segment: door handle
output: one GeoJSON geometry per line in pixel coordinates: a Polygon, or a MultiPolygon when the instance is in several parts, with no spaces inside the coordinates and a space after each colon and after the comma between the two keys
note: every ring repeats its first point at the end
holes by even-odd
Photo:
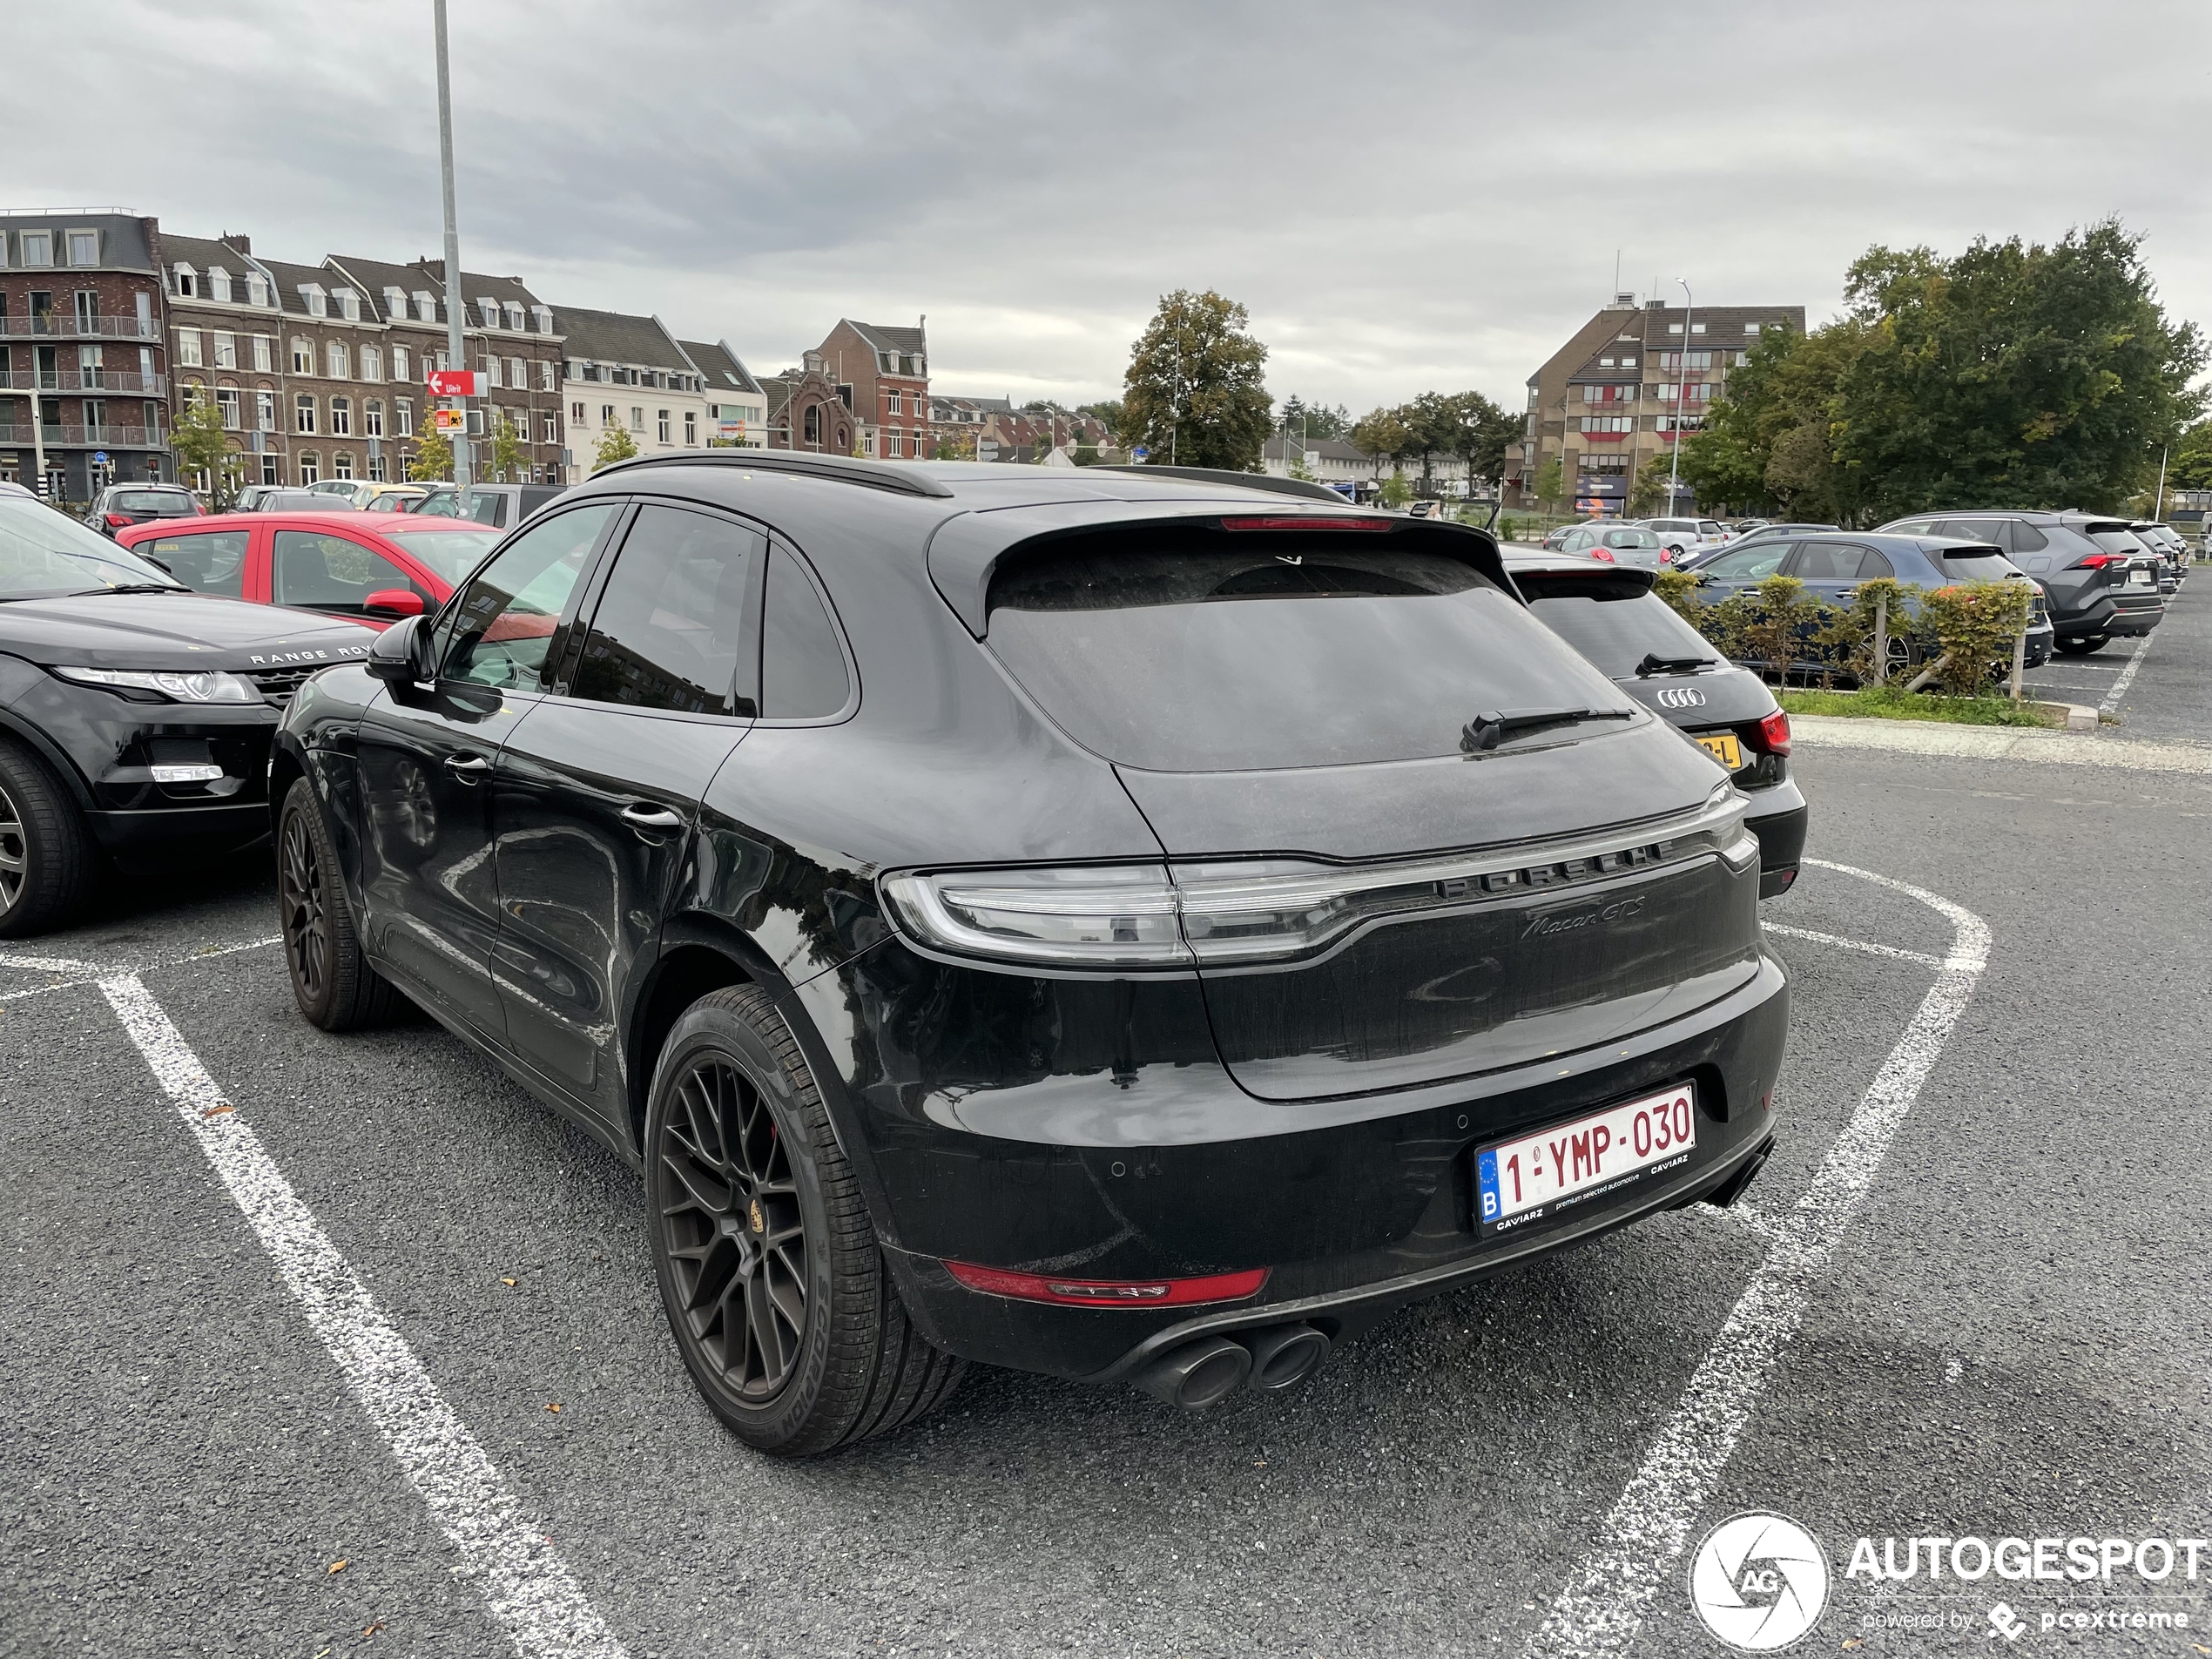
{"type": "Polygon", "coordinates": [[[1846,587],[1837,591],[1834,596],[1836,601],[1841,603],[1849,603],[1855,598],[1855,590],[1846,587]]]}
{"type": "Polygon", "coordinates": [[[683,821],[678,814],[667,809],[643,804],[634,804],[621,810],[620,816],[626,824],[639,831],[665,831],[681,828],[683,821]]]}
{"type": "Polygon", "coordinates": [[[483,757],[476,755],[455,755],[447,757],[444,763],[447,770],[462,781],[473,783],[491,770],[491,763],[483,757]]]}

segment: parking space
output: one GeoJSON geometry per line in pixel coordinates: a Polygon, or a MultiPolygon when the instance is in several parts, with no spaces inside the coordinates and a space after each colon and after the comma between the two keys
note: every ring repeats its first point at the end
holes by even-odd
{"type": "MultiPolygon", "coordinates": [[[[0,952],[11,1252],[0,1356],[0,1649],[42,1653],[766,1654],[1717,1653],[1682,1595],[1681,1543],[1737,1509],[1777,1509],[1827,1539],[1838,1571],[1859,1535],[2198,1532],[2212,1470],[2200,1237],[2212,1045],[2196,1022],[2212,880],[2200,860],[2163,853],[2212,820],[2212,788],[2193,779],[1824,751],[1801,758],[1819,858],[1917,886],[1986,924],[1987,962],[1931,1040],[1916,1044],[1961,924],[1922,898],[1838,868],[1816,867],[1765,914],[1794,985],[1780,1147],[1740,1211],[1684,1211],[1395,1315],[1284,1400],[1242,1394],[1204,1416],[1032,1376],[980,1372],[939,1418],[832,1460],[790,1467],[747,1453],[699,1404],[662,1325],[635,1177],[426,1020],[334,1039],[299,1021],[272,948],[266,879],[246,867],[185,894],[123,893],[86,928],[0,952]],[[160,1086],[97,980],[133,971],[499,1483],[482,1514],[536,1541],[524,1562],[461,1541],[421,1460],[461,1455],[394,1430],[160,1086]],[[1846,1187],[1851,1207],[1817,1259],[1783,1258],[1789,1228],[1846,1187]],[[1593,1614],[1575,1598],[1625,1524],[1631,1572],[1593,1614]],[[550,1618],[529,1587],[557,1568],[604,1627],[550,1618]],[[1873,1107],[1885,1132],[1835,1173],[1873,1107]],[[2084,872],[2095,906],[2052,904],[2084,872]]],[[[1821,1643],[1920,1653],[1927,1640],[1858,1622],[1923,1597],[1976,1621],[1954,1645],[1979,1650],[1988,1588],[1838,1580],[1821,1643]]],[[[2010,1585],[2013,1605],[2094,1601],[2100,1586],[2010,1585]]]]}

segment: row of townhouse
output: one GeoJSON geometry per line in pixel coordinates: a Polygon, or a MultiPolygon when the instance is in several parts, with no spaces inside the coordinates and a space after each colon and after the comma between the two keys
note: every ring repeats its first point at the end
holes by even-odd
{"type": "Polygon", "coordinates": [[[1073,464],[1076,449],[1103,449],[1111,438],[1096,417],[1042,403],[1016,408],[1009,398],[970,398],[948,395],[932,400],[932,423],[938,442],[948,455],[986,462],[1073,464]]]}
{"type": "MultiPolygon", "coordinates": [[[[249,235],[199,238],[163,232],[158,220],[108,209],[0,214],[0,478],[34,485],[56,500],[86,501],[103,482],[176,479],[170,439],[176,413],[194,398],[212,401],[252,482],[303,484],[332,478],[402,479],[430,422],[426,374],[451,366],[444,262],[427,258],[403,264],[346,254],[305,265],[257,255],[249,235]]],[[[550,306],[521,279],[462,271],[463,366],[486,377],[479,469],[503,458],[507,477],[568,482],[589,471],[609,427],[622,426],[638,452],[770,442],[766,392],[727,342],[679,341],[657,318],[550,306]]]]}

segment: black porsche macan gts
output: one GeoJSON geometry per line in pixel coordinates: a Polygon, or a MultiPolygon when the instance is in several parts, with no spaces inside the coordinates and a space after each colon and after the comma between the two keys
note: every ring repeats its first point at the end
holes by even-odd
{"type": "Polygon", "coordinates": [[[786,1456],[823,1452],[914,1420],[948,1396],[968,1359],[1141,1387],[1185,1406],[1291,1386],[1386,1310],[1667,1207],[1736,1196],[1770,1147],[1788,994],[1758,930],[1759,849],[1726,773],[1527,614],[1487,535],[1452,524],[1369,514],[1244,480],[720,452],[609,467],[508,536],[440,614],[390,628],[363,663],[320,672],[293,700],[270,762],[286,951],[300,1008],[330,1030],[373,1021],[402,992],[643,1170],[667,1317],[698,1386],[739,1436],[786,1456]]]}

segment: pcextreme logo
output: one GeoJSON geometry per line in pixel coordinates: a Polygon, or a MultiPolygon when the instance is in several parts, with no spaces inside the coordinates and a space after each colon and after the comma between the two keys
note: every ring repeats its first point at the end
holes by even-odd
{"type": "Polygon", "coordinates": [[[1785,1516],[1753,1511],[1723,1521],[1706,1534],[1691,1558],[1688,1588],[1692,1605],[1707,1629],[1725,1645],[1747,1652],[1774,1652],[1791,1647],[1817,1627],[1828,1604],[1831,1571],[1824,1548],[1808,1530],[1785,1516]]]}

